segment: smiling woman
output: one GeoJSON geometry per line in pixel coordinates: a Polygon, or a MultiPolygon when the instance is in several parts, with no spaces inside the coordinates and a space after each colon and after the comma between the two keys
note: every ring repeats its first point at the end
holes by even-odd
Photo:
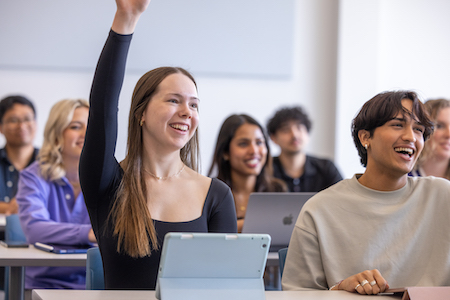
{"type": "MultiPolygon", "coordinates": [[[[78,169],[81,151],[83,146],[88,117],[89,105],[85,100],[77,99],[68,99],[57,102],[51,109],[44,131],[44,142],[38,156],[37,161],[21,172],[16,199],[19,205],[19,214],[22,227],[29,243],[41,242],[42,243],[68,245],[84,245],[95,241],[89,218],[80,187],[78,169]]],[[[25,281],[27,289],[40,288],[71,288],[80,289],[84,288],[86,268],[75,267],[59,268],[35,267],[27,267],[25,281]]]]}
{"type": "MultiPolygon", "coordinates": [[[[197,171],[198,132],[197,129],[199,120],[198,109],[198,100],[196,83],[191,75],[183,69],[179,68],[172,68],[172,74],[170,74],[170,67],[163,76],[159,79],[160,83],[150,101],[149,97],[142,99],[142,103],[132,103],[132,107],[146,107],[145,111],[141,112],[136,109],[133,113],[133,117],[141,113],[139,124],[142,128],[143,143],[149,145],[172,146],[175,150],[182,149],[188,142],[191,143],[191,149],[195,149],[194,155],[190,156],[191,166],[197,171]]],[[[140,97],[135,97],[132,99],[137,99],[140,97]]],[[[138,85],[144,82],[140,81],[138,85]]],[[[148,79],[143,81],[148,82],[148,79]]]]}
{"type": "Polygon", "coordinates": [[[114,156],[117,138],[118,102],[125,71],[125,65],[132,34],[139,18],[149,4],[150,0],[116,0],[117,10],[110,33],[98,63],[91,91],[89,125],[80,165],[80,179],[87,206],[104,263],[106,289],[155,289],[163,239],[167,232],[212,232],[235,233],[237,228],[233,199],[230,189],[221,181],[203,176],[198,173],[198,108],[199,102],[196,83],[191,74],[180,67],[162,67],[149,71],[141,77],[134,89],[129,116],[127,154],[124,160],[118,163],[114,156]]]}
{"type": "Polygon", "coordinates": [[[424,148],[418,160],[414,169],[410,174],[413,176],[433,176],[445,178],[450,180],[450,101],[446,99],[437,99],[433,100],[429,100],[424,104],[429,114],[435,125],[434,131],[429,140],[425,143],[424,148]]]}
{"type": "Polygon", "coordinates": [[[287,187],[283,181],[273,177],[272,162],[268,140],[261,125],[253,118],[244,114],[240,115],[232,115],[227,118],[222,125],[217,140],[213,158],[213,162],[209,171],[209,177],[217,171],[217,178],[225,182],[231,188],[235,201],[236,211],[238,222],[238,232],[242,231],[245,216],[249,197],[252,192],[287,192],[287,187]]]}

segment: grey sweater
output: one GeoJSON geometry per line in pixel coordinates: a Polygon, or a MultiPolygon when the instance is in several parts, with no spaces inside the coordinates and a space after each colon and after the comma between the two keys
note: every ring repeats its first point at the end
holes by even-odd
{"type": "Polygon", "coordinates": [[[346,179],[319,193],[308,201],[303,208],[296,223],[291,239],[282,280],[283,290],[296,290],[304,288],[325,289],[350,276],[366,270],[378,269],[392,288],[411,286],[450,286],[450,181],[434,177],[408,178],[407,183],[403,188],[392,192],[383,192],[370,189],[360,184],[356,175],[351,179],[346,179]]]}

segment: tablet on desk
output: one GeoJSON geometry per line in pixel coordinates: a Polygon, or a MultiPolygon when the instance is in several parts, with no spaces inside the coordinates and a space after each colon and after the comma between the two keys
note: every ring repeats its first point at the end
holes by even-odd
{"type": "Polygon", "coordinates": [[[164,300],[208,300],[212,299],[217,300],[261,300],[265,299],[263,276],[271,239],[268,234],[237,234],[215,233],[172,233],[165,234],[164,243],[162,249],[156,288],[156,298],[164,300]]]}
{"type": "Polygon", "coordinates": [[[87,250],[92,247],[88,245],[62,245],[48,244],[37,242],[34,245],[35,248],[44,251],[59,254],[72,254],[87,253],[87,250]]]}

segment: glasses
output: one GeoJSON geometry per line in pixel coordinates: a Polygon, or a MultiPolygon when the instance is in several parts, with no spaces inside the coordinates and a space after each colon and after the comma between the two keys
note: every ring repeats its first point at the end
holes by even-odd
{"type": "Polygon", "coordinates": [[[22,123],[25,123],[23,124],[28,125],[35,121],[35,119],[30,117],[27,117],[22,119],[18,118],[14,118],[6,119],[4,122],[5,125],[10,126],[18,126],[22,123]]]}

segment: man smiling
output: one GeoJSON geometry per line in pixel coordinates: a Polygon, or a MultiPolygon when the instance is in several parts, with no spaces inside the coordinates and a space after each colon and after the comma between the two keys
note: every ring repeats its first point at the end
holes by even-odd
{"type": "Polygon", "coordinates": [[[34,105],[26,98],[22,96],[9,96],[0,101],[0,132],[4,135],[6,142],[5,147],[0,150],[0,213],[17,213],[18,207],[14,197],[17,191],[17,184],[20,171],[29,165],[35,160],[38,150],[34,148],[33,143],[36,131],[36,122],[34,105]]]}
{"type": "Polygon", "coordinates": [[[408,176],[423,148],[424,142],[431,134],[433,127],[423,106],[413,91],[396,91],[379,94],[364,104],[352,123],[352,135],[362,163],[367,168],[363,174],[357,174],[351,179],[346,179],[319,193],[308,201],[303,208],[296,223],[289,246],[282,284],[285,291],[303,288],[342,290],[364,294],[377,294],[391,287],[428,286],[450,286],[450,237],[448,233],[450,209],[450,182],[441,178],[408,176]]]}

